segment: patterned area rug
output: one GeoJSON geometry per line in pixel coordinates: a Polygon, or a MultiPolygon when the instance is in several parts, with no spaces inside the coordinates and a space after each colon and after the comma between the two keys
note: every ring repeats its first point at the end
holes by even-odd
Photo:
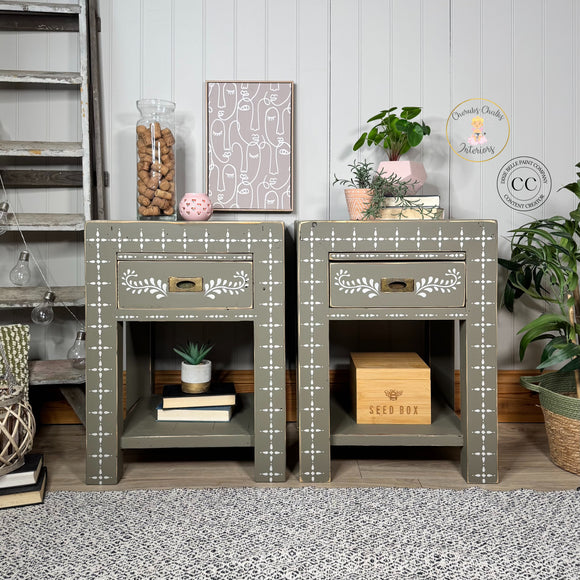
{"type": "Polygon", "coordinates": [[[247,488],[152,490],[117,492],[48,492],[44,505],[0,510],[0,575],[1,579],[249,579],[253,580],[374,579],[580,579],[580,492],[569,491],[544,493],[531,491],[494,492],[475,488],[460,491],[444,490],[374,488],[334,489],[308,487],[304,488],[247,488]]]}

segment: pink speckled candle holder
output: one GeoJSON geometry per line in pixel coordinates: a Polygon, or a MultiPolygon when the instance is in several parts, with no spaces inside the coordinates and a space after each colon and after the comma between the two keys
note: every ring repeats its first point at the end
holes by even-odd
{"type": "Polygon", "coordinates": [[[210,198],[204,193],[185,193],[179,204],[179,212],[182,218],[187,221],[208,221],[213,212],[213,208],[210,198]]]}

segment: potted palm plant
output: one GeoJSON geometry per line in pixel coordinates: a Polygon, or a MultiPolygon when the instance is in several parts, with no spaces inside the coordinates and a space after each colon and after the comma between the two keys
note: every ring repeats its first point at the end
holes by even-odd
{"type": "Polygon", "coordinates": [[[198,393],[207,391],[211,382],[211,375],[212,367],[211,362],[205,358],[214,346],[209,344],[194,343],[189,341],[184,345],[174,348],[174,350],[183,360],[181,364],[181,387],[183,392],[190,393],[198,393]]]}
{"type": "Polygon", "coordinates": [[[545,419],[552,461],[564,469],[580,475],[580,346],[578,338],[580,333],[578,318],[580,311],[579,271],[578,264],[580,257],[580,172],[577,181],[562,187],[575,195],[579,203],[570,213],[568,217],[555,216],[533,221],[511,231],[511,255],[509,260],[500,259],[499,264],[507,269],[508,274],[503,295],[503,304],[512,313],[517,299],[527,296],[548,306],[548,310],[522,328],[519,352],[521,360],[529,345],[537,341],[545,341],[538,369],[542,370],[559,367],[557,371],[545,373],[537,377],[522,377],[521,382],[526,388],[539,392],[541,405],[545,419]]]}
{"type": "Polygon", "coordinates": [[[419,122],[414,120],[421,112],[421,107],[402,107],[400,113],[397,115],[397,107],[392,107],[378,113],[369,119],[366,123],[375,123],[369,131],[364,131],[354,145],[353,150],[358,151],[363,145],[381,147],[388,154],[388,161],[381,162],[376,171],[386,177],[394,173],[404,180],[410,180],[413,184],[413,192],[418,191],[426,181],[426,174],[423,164],[419,162],[401,161],[400,158],[412,148],[418,146],[425,136],[429,135],[431,130],[423,121],[419,122]]]}

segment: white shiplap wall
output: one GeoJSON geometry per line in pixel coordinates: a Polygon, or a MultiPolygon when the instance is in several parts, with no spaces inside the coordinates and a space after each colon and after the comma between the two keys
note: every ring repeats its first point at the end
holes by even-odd
{"type": "MultiPolygon", "coordinates": [[[[372,150],[354,154],[351,148],[370,115],[389,105],[421,105],[433,134],[408,157],[424,161],[429,176],[424,193],[439,193],[452,218],[497,218],[501,235],[534,217],[566,212],[573,206],[570,197],[555,189],[574,178],[574,165],[580,158],[579,37],[580,5],[574,0],[100,0],[103,95],[106,165],[112,181],[107,193],[107,216],[111,219],[135,219],[135,160],[134,127],[138,114],[135,104],[139,98],[156,97],[177,102],[178,180],[180,191],[203,191],[205,179],[204,110],[205,80],[290,80],[295,82],[295,198],[293,214],[218,214],[214,219],[283,219],[291,227],[295,219],[344,219],[348,216],[341,187],[332,186],[333,175],[346,176],[347,166],[355,157],[379,160],[372,150]],[[444,132],[447,118],[454,106],[468,98],[482,97],[500,104],[511,121],[511,139],[500,156],[486,163],[469,163],[449,150],[444,132]],[[518,213],[505,206],[496,192],[495,181],[500,167],[511,158],[523,155],[536,157],[549,168],[555,188],[547,203],[534,212],[518,213]]],[[[61,126],[49,120],[58,111],[31,107],[12,93],[2,93],[0,104],[0,131],[25,138],[32,123],[42,123],[47,138],[59,138],[61,126]]],[[[48,40],[29,41],[25,33],[0,37],[0,66],[11,67],[14,62],[45,66],[74,52],[64,39],[62,46],[48,45],[48,40]]],[[[534,313],[521,309],[517,319],[500,310],[499,368],[531,368],[537,356],[531,353],[521,365],[517,357],[517,329],[534,313]]],[[[47,255],[48,265],[58,273],[66,267],[55,256],[47,255]]],[[[500,255],[506,255],[507,241],[500,240],[500,255]]],[[[6,251],[1,256],[4,269],[6,251]]]]}

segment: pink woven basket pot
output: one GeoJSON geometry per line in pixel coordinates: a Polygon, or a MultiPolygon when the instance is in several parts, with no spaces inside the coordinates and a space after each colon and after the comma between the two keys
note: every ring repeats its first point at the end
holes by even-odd
{"type": "Polygon", "coordinates": [[[373,189],[365,189],[347,188],[345,192],[346,201],[350,219],[359,221],[364,219],[364,213],[373,195],[373,189]]]}

